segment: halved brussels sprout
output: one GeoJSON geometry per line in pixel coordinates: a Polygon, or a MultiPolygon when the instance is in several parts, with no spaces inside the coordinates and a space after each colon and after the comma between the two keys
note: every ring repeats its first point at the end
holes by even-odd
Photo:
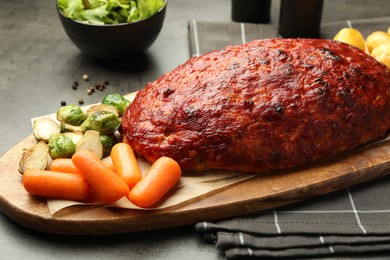
{"type": "Polygon", "coordinates": [[[42,141],[41,141],[32,147],[28,149],[24,149],[19,165],[19,171],[22,175],[26,169],[32,169],[43,170],[47,168],[48,167],[49,159],[49,146],[46,142],[42,141]]]}
{"type": "Polygon", "coordinates": [[[82,139],[83,135],[83,133],[82,132],[78,133],[74,132],[66,132],[62,133],[62,134],[70,138],[74,144],[76,144],[77,147],[78,142],[82,139]]]}
{"type": "Polygon", "coordinates": [[[122,116],[126,108],[131,102],[118,93],[113,93],[115,94],[109,94],[104,97],[102,101],[102,104],[114,106],[118,111],[119,112],[119,116],[122,116]]]}
{"type": "Polygon", "coordinates": [[[85,132],[88,130],[94,130],[99,132],[102,134],[109,134],[113,133],[117,130],[118,130],[121,125],[121,120],[119,117],[112,113],[107,111],[100,111],[89,117],[82,123],[81,128],[82,131],[85,132]]]}
{"type": "Polygon", "coordinates": [[[56,122],[49,118],[39,118],[34,121],[33,126],[33,134],[36,140],[39,141],[43,141],[48,142],[51,135],[54,134],[59,134],[60,132],[60,127],[56,122]]]}
{"type": "Polygon", "coordinates": [[[111,112],[116,115],[119,116],[119,112],[118,111],[114,106],[102,104],[97,104],[99,105],[94,105],[89,108],[86,113],[86,116],[89,117],[98,112],[103,111],[107,111],[111,112]]]}
{"type": "Polygon", "coordinates": [[[83,131],[82,131],[80,126],[76,126],[68,124],[61,122],[60,125],[61,133],[68,132],[73,132],[79,134],[83,134],[83,131]]]}
{"type": "Polygon", "coordinates": [[[86,114],[82,111],[81,107],[74,105],[66,105],[68,106],[63,106],[58,110],[56,115],[57,119],[58,120],[64,123],[76,126],[78,126],[82,124],[86,118],[86,114]]]}
{"type": "Polygon", "coordinates": [[[101,160],[103,157],[103,147],[100,141],[99,136],[99,132],[93,130],[89,130],[84,133],[84,134],[82,138],[78,143],[76,147],[76,151],[81,150],[89,150],[96,154],[101,160]]]}
{"type": "Polygon", "coordinates": [[[55,134],[50,137],[49,142],[49,154],[52,159],[61,158],[69,158],[74,154],[76,147],[71,138],[63,134],[55,134]]]}

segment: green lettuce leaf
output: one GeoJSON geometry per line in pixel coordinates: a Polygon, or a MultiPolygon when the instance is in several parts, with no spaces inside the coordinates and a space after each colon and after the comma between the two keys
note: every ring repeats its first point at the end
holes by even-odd
{"type": "Polygon", "coordinates": [[[82,22],[93,24],[115,24],[139,21],[147,18],[158,12],[165,4],[164,0],[88,0],[88,5],[86,9],[83,4],[83,0],[58,0],[58,7],[65,17],[82,22]]]}
{"type": "Polygon", "coordinates": [[[82,15],[83,21],[88,21],[93,24],[101,24],[101,25],[105,24],[105,18],[107,17],[108,13],[106,10],[106,5],[102,5],[102,6],[91,9],[86,10],[80,14],[82,15]]]}

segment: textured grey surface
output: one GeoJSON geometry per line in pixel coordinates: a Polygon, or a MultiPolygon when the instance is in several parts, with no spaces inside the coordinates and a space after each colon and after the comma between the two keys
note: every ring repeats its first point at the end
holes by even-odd
{"type": "MultiPolygon", "coordinates": [[[[158,39],[142,59],[116,64],[99,63],[82,55],[66,36],[61,26],[55,10],[55,1],[1,0],[0,5],[0,137],[0,155],[6,151],[22,139],[31,134],[30,118],[53,112],[59,108],[61,99],[74,104],[82,97],[86,104],[99,102],[105,94],[111,92],[128,93],[141,88],[148,82],[186,61],[189,57],[187,37],[187,22],[192,19],[214,21],[230,21],[230,0],[196,0],[169,0],[165,24],[158,39]],[[111,83],[104,92],[96,92],[91,96],[86,95],[86,88],[96,82],[101,82],[108,79],[111,83]],[[81,84],[77,92],[70,87],[75,79],[81,84]],[[87,83],[80,79],[86,72],[92,79],[87,83]]],[[[213,246],[205,244],[195,232],[193,226],[172,229],[106,237],[71,237],[42,234],[25,228],[0,213],[0,259],[20,259],[26,256],[30,259],[76,259],[80,258],[87,259],[212,259],[223,258],[213,246]]],[[[383,0],[373,2],[368,5],[366,0],[325,0],[323,22],[381,17],[390,15],[390,1],[383,0]]],[[[277,25],[279,16],[279,0],[272,2],[271,22],[277,25]]]]}

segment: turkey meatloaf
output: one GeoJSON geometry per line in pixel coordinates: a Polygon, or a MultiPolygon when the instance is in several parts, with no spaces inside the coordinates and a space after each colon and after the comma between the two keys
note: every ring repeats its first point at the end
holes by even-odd
{"type": "Polygon", "coordinates": [[[137,154],[152,162],[162,156],[167,156],[177,160],[184,171],[200,171],[214,169],[243,172],[264,172],[276,169],[283,169],[304,164],[345,151],[350,150],[385,136],[390,128],[390,70],[362,51],[358,49],[336,41],[319,39],[268,39],[255,41],[237,46],[231,46],[191,59],[140,90],[123,116],[123,133],[137,154]]]}

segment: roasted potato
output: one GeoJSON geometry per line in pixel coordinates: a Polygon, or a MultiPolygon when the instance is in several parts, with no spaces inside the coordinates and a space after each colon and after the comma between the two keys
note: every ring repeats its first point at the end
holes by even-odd
{"type": "Polygon", "coordinates": [[[371,55],[373,57],[377,60],[385,65],[389,68],[390,68],[390,42],[389,42],[382,44],[372,50],[371,55]]]}
{"type": "Polygon", "coordinates": [[[383,31],[376,31],[372,33],[366,38],[366,42],[367,48],[370,54],[376,47],[377,47],[385,43],[390,42],[390,34],[383,31]]]}
{"type": "Polygon", "coordinates": [[[335,35],[334,40],[346,43],[353,46],[365,51],[365,40],[363,36],[358,30],[351,28],[343,28],[335,35]]]}

